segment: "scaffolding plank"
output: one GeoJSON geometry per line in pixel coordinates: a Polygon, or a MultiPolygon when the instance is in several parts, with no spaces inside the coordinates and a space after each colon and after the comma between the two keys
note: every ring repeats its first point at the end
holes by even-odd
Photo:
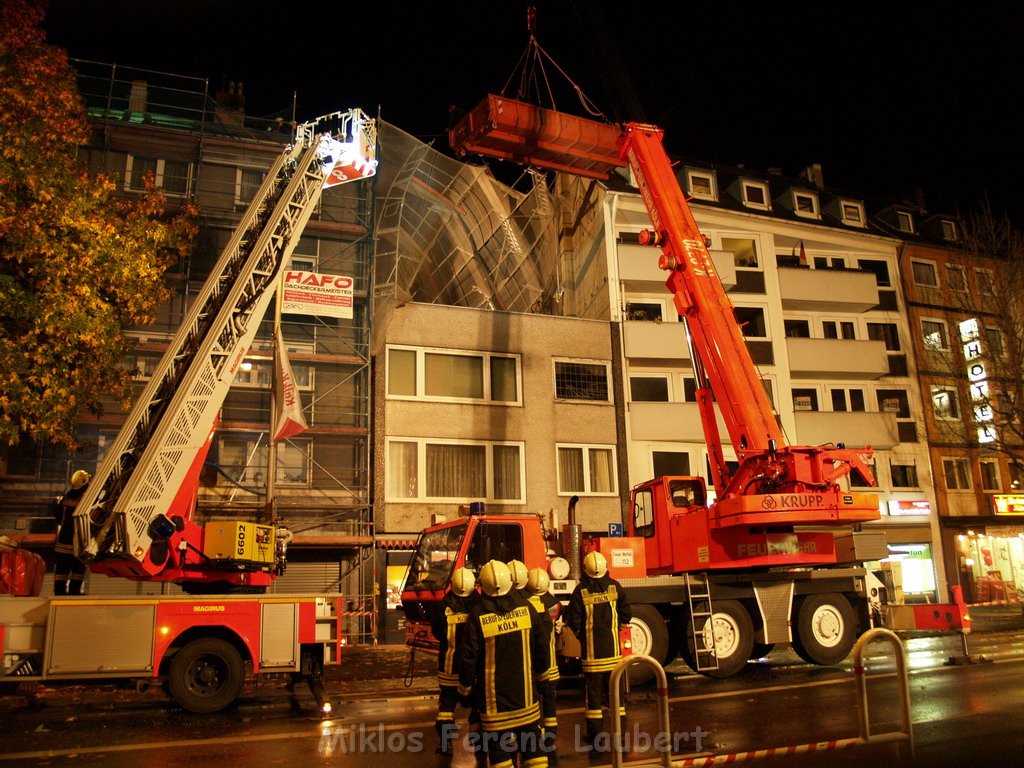
{"type": "Polygon", "coordinates": [[[626,165],[619,155],[617,143],[621,130],[615,126],[543,108],[498,95],[490,94],[449,131],[449,141],[454,152],[460,157],[470,153],[507,160],[522,164],[605,180],[613,168],[626,165]]]}

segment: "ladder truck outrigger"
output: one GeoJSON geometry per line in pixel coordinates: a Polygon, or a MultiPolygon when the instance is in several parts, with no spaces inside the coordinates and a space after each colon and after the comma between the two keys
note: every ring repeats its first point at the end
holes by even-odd
{"type": "MultiPolygon", "coordinates": [[[[601,180],[615,167],[629,167],[653,226],[639,234],[639,243],[661,249],[657,259],[680,317],[686,325],[715,498],[711,503],[703,477],[658,477],[633,487],[624,538],[596,538],[595,543],[608,557],[610,571],[629,591],[633,612],[633,652],[649,654],[664,665],[680,654],[693,670],[711,677],[729,677],[779,644],[790,644],[808,663],[836,664],[848,655],[859,633],[883,612],[885,587],[863,564],[889,556],[882,532],[861,530],[861,524],[880,518],[877,494],[851,491],[839,482],[853,471],[872,486],[871,447],[789,445],[785,441],[703,237],[673,172],[658,127],[636,122],[614,127],[491,94],[449,132],[456,155],[477,154],[601,180]],[[738,461],[734,469],[726,462],[716,420],[717,406],[738,461]],[[620,562],[643,563],[640,569],[616,570],[620,562]]],[[[504,529],[518,525],[524,545],[520,555],[528,567],[551,567],[553,592],[567,599],[580,575],[581,532],[572,519],[563,531],[546,531],[538,515],[478,515],[473,504],[467,518],[429,527],[422,534],[402,595],[407,618],[407,643],[413,647],[433,647],[425,622],[447,585],[447,567],[476,566],[493,541],[512,541],[504,529]]],[[[578,645],[566,627],[560,633],[563,657],[578,656],[578,645]]],[[[948,607],[952,623],[969,621],[961,604],[948,607]]]]}
{"type": "Polygon", "coordinates": [[[148,682],[164,680],[173,698],[192,712],[213,712],[230,704],[239,695],[247,672],[285,674],[306,679],[323,712],[331,709],[320,679],[324,664],[340,662],[340,596],[263,594],[284,569],[290,533],[284,526],[237,521],[201,525],[195,520],[200,472],[210,448],[222,404],[274,296],[279,277],[325,189],[371,176],[376,172],[376,123],[357,109],[326,115],[298,126],[293,142],[277,157],[104,458],[74,512],[75,553],[93,572],[140,581],[174,582],[182,587],[184,596],[0,598],[0,644],[3,654],[2,683],[119,678],[148,682]]]}

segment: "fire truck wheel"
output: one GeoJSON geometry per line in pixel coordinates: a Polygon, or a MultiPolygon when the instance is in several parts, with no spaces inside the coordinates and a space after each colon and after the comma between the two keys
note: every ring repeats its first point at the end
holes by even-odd
{"type": "Polygon", "coordinates": [[[810,594],[801,599],[795,607],[795,631],[792,643],[794,649],[801,658],[810,663],[820,665],[831,665],[839,663],[849,654],[856,640],[856,618],[848,599],[840,593],[810,594]]]}
{"type": "MultiPolygon", "coordinates": [[[[668,629],[662,615],[654,606],[641,604],[632,606],[631,632],[632,640],[632,653],[648,655],[661,664],[665,665],[669,647],[668,629]]],[[[645,664],[637,664],[630,668],[629,673],[631,685],[642,685],[654,679],[654,670],[645,664]]]]}
{"type": "Polygon", "coordinates": [[[241,691],[244,681],[244,667],[242,659],[236,648],[225,640],[214,638],[200,638],[187,644],[173,656],[168,673],[168,684],[172,698],[186,710],[197,713],[211,713],[225,708],[235,701],[241,691]]]}
{"type": "Polygon", "coordinates": [[[725,678],[736,674],[742,670],[751,656],[754,634],[753,623],[747,611],[739,601],[727,600],[714,600],[712,617],[702,627],[698,627],[697,640],[700,644],[702,661],[707,659],[703,651],[711,646],[712,641],[717,654],[718,669],[699,670],[694,638],[691,632],[689,619],[683,625],[684,638],[683,659],[692,670],[708,677],[725,678]]]}
{"type": "Polygon", "coordinates": [[[755,660],[760,659],[766,656],[774,649],[775,645],[774,643],[758,643],[754,642],[751,653],[750,660],[755,660]]]}

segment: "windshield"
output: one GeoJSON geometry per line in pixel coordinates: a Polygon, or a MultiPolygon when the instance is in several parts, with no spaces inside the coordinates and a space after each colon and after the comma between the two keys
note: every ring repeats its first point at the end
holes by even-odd
{"type": "Polygon", "coordinates": [[[453,567],[465,534],[466,523],[456,525],[425,533],[421,537],[406,579],[405,590],[444,589],[449,582],[453,567]]]}

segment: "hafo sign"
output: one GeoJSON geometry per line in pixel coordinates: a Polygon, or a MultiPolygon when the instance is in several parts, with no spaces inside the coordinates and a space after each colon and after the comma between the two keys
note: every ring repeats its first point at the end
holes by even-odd
{"type": "Polygon", "coordinates": [[[282,313],[324,316],[349,319],[353,318],[353,292],[354,282],[351,277],[292,270],[285,270],[283,277],[281,295],[282,313]]]}

